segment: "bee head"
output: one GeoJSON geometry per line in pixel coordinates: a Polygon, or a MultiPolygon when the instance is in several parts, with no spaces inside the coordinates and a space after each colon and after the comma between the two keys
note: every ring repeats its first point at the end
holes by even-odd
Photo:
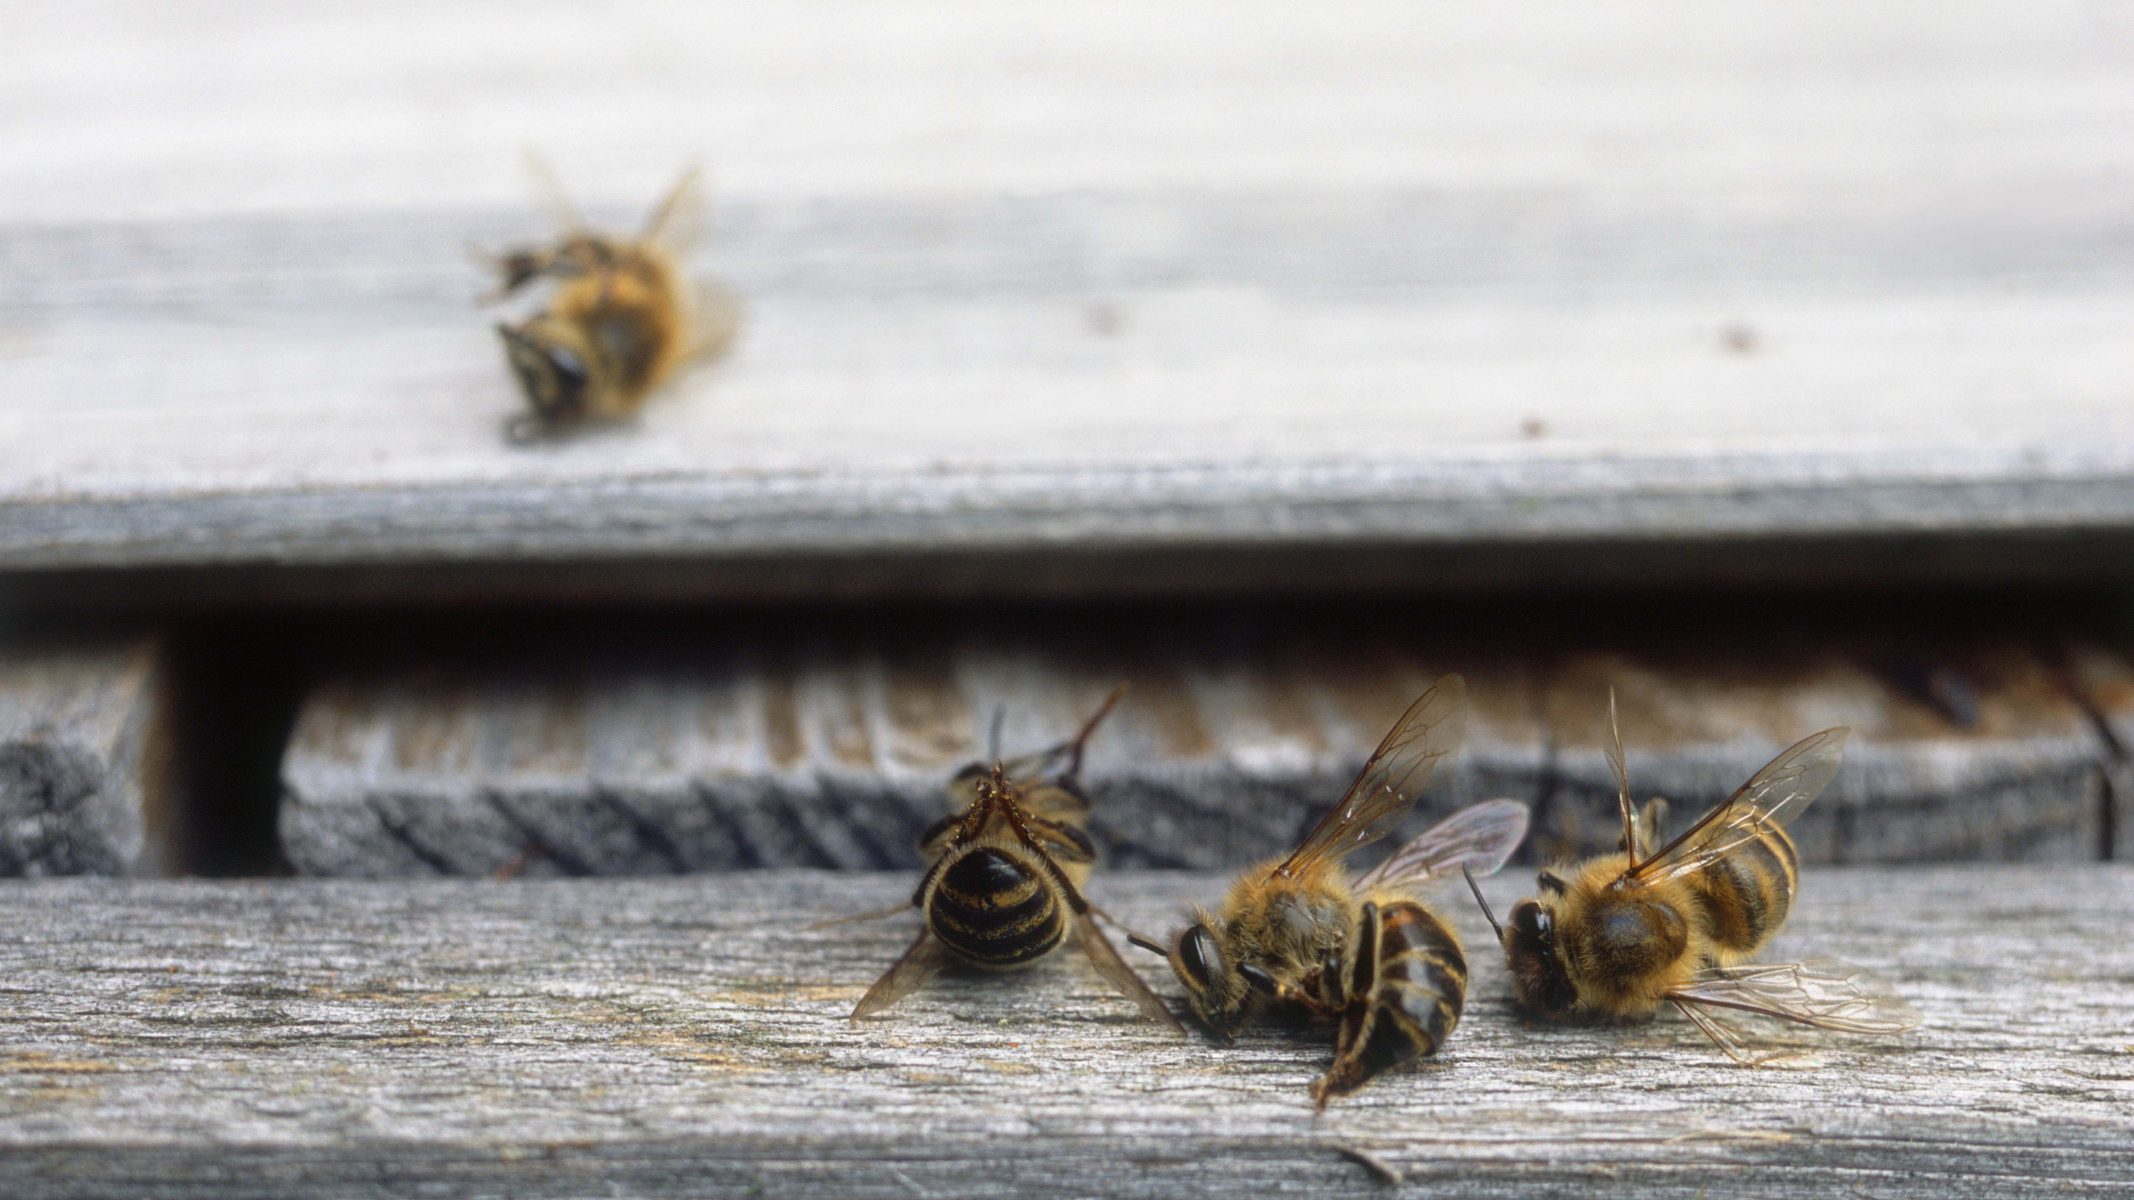
{"type": "Polygon", "coordinates": [[[1174,972],[1184,986],[1195,1014],[1210,1031],[1226,1040],[1232,1039],[1245,1010],[1248,994],[1246,982],[1235,966],[1226,961],[1221,942],[1204,917],[1182,931],[1169,951],[1168,958],[1174,972]]]}
{"type": "Polygon", "coordinates": [[[573,422],[585,414],[591,386],[589,348],[583,335],[571,324],[543,315],[519,325],[499,324],[497,328],[506,348],[507,360],[540,424],[552,428],[573,422]]]}
{"type": "Polygon", "coordinates": [[[1520,1007],[1535,1015],[1552,1018],[1567,1015],[1576,1002],[1576,991],[1570,983],[1557,939],[1555,911],[1536,899],[1523,899],[1511,909],[1501,936],[1513,980],[1514,995],[1520,1007]]]}

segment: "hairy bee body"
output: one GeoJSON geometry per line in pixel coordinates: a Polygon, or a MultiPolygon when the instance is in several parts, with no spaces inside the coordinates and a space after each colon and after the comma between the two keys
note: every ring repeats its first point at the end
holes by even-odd
{"type": "Polygon", "coordinates": [[[547,309],[515,325],[500,325],[510,363],[537,418],[550,427],[628,417],[693,354],[690,331],[696,323],[695,302],[670,256],[654,245],[641,244],[607,250],[608,266],[561,283],[547,309]]]}
{"type": "MultiPolygon", "coordinates": [[[[1676,878],[1625,883],[1631,860],[1621,853],[1589,859],[1566,878],[1552,872],[1536,900],[1552,929],[1564,978],[1576,1003],[1532,1005],[1543,1014],[1636,1018],[1653,1014],[1667,997],[1707,969],[1739,963],[1756,953],[1777,934],[1790,910],[1797,879],[1797,853],[1787,832],[1771,824],[1729,854],[1676,878]]],[[[1512,920],[1515,932],[1533,921],[1517,909],[1512,920]]]]}
{"type": "MultiPolygon", "coordinates": [[[[1095,920],[1096,911],[1080,890],[1096,862],[1096,848],[1086,829],[1091,806],[1077,781],[1085,742],[1125,692],[1123,685],[1092,715],[1073,739],[1016,761],[971,764],[953,778],[947,791],[960,807],[923,833],[918,848],[930,862],[908,904],[920,911],[923,925],[915,940],[862,997],[851,1013],[856,1021],[892,1006],[955,960],[988,971],[1016,971],[1042,960],[1072,938],[1102,977],[1154,1020],[1182,1034],[1177,1018],[1120,957],[1095,920]]],[[[862,916],[884,916],[905,909],[900,907],[862,916]]]]}
{"type": "Polygon", "coordinates": [[[549,247],[514,250],[496,261],[502,280],[498,296],[509,295],[543,278],[556,281],[545,308],[520,321],[498,324],[508,362],[532,411],[532,423],[518,432],[561,429],[588,421],[613,421],[636,414],[649,396],[692,359],[721,352],[732,336],[734,307],[719,288],[695,288],[683,274],[678,253],[694,228],[695,172],[687,173],[659,207],[647,232],[639,238],[615,238],[584,230],[573,214],[571,231],[549,247]]]}
{"type": "MultiPolygon", "coordinates": [[[[919,900],[928,929],[956,956],[984,970],[1012,970],[1031,965],[1058,948],[1068,934],[1072,915],[1064,890],[1052,873],[1008,833],[990,830],[980,838],[947,851],[949,857],[931,877],[919,900]]],[[[1088,876],[1097,856],[1085,829],[1087,804],[1059,804],[1053,797],[1076,794],[1056,783],[1029,792],[1023,804],[1046,854],[1069,883],[1078,888],[1088,876]]],[[[921,845],[935,858],[953,823],[953,817],[931,831],[921,845]]]]}
{"type": "Polygon", "coordinates": [[[1818,795],[1838,771],[1847,730],[1821,730],[1787,748],[1674,840],[1658,845],[1658,800],[1635,814],[1611,695],[1609,761],[1615,774],[1622,827],[1621,852],[1540,873],[1538,894],[1518,902],[1497,932],[1512,975],[1515,999],[1525,1012],[1549,1020],[1636,1019],[1670,1003],[1738,1062],[1764,1061],[1750,1048],[1755,1036],[1738,1021],[1745,1014],[1844,1032],[1886,1035],[1917,1026],[1918,1014],[1874,975],[1837,959],[1815,958],[1793,963],[1748,963],[1778,932],[1789,915],[1798,881],[1797,849],[1783,827],[1818,795]]]}
{"type": "Polygon", "coordinates": [[[1775,824],[1762,828],[1754,839],[1684,878],[1697,903],[1703,929],[1710,940],[1714,959],[1722,964],[1737,962],[1759,951],[1778,931],[1789,915],[1798,878],[1798,853],[1789,833],[1775,824]]]}
{"type": "Polygon", "coordinates": [[[1446,676],[1416,700],[1388,732],[1342,799],[1319,820],[1289,856],[1253,866],[1234,881],[1217,913],[1198,910],[1169,946],[1137,940],[1137,944],[1167,957],[1202,1025],[1226,1041],[1266,1005],[1285,1006],[1335,1021],[1338,1030],[1333,1064],[1311,1089],[1317,1103],[1354,1091],[1388,1067],[1436,1052],[1460,1020],[1468,977],[1464,951],[1450,927],[1418,898],[1417,892],[1459,871],[1494,872],[1526,835],[1527,809],[1513,800],[1495,800],[1467,807],[1399,847],[1375,868],[1352,880],[1343,864],[1350,853],[1386,834],[1409,810],[1435,764],[1457,747],[1465,711],[1465,684],[1458,676],[1446,676]]]}

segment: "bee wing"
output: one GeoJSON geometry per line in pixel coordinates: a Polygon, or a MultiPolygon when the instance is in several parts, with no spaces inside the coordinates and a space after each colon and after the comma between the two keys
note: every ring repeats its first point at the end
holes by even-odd
{"type": "Polygon", "coordinates": [[[1097,923],[1092,913],[1083,913],[1076,920],[1075,929],[1079,943],[1098,973],[1123,995],[1134,1001],[1149,1018],[1167,1026],[1181,1036],[1185,1035],[1184,1027],[1170,1009],[1122,959],[1097,923]]]}
{"type": "Polygon", "coordinates": [[[1779,754],[1731,796],[1670,843],[1626,871],[1623,878],[1649,884],[1695,872],[1759,836],[1765,829],[1789,823],[1826,787],[1838,769],[1849,730],[1839,727],[1813,734],[1779,754]]]}
{"type": "Polygon", "coordinates": [[[1353,885],[1359,891],[1373,887],[1414,888],[1465,868],[1480,876],[1497,872],[1522,841],[1528,829],[1529,815],[1526,804],[1508,799],[1498,799],[1467,806],[1406,843],[1353,885]]]}
{"type": "Polygon", "coordinates": [[[691,163],[655,208],[648,221],[643,235],[645,240],[657,242],[673,253],[682,254],[694,247],[706,227],[707,206],[702,185],[702,173],[699,166],[691,163]]]}
{"type": "Polygon", "coordinates": [[[850,1020],[857,1021],[892,1006],[936,975],[949,960],[951,954],[927,929],[923,929],[908,949],[876,982],[861,999],[850,1015],[850,1020]]]}
{"type": "Polygon", "coordinates": [[[850,924],[889,918],[912,909],[913,905],[908,900],[892,906],[822,919],[802,927],[805,932],[813,932],[850,924]]]}
{"type": "Polygon", "coordinates": [[[720,357],[732,346],[740,326],[744,311],[743,303],[731,290],[707,280],[699,280],[694,287],[694,319],[686,354],[691,359],[710,359],[720,357]]]}
{"type": "Polygon", "coordinates": [[[1742,1062],[1764,1061],[1748,1052],[1749,1031],[1723,1014],[1743,1012],[1841,1032],[1893,1035],[1918,1027],[1921,1016],[1884,981],[1860,967],[1834,958],[1818,957],[1795,963],[1757,964],[1709,970],[1666,996],[1731,1056],[1742,1062]]]}
{"type": "Polygon", "coordinates": [[[1410,706],[1370,757],[1342,800],[1328,811],[1299,844],[1291,856],[1272,873],[1276,876],[1291,876],[1318,862],[1339,859],[1384,836],[1405,814],[1429,778],[1437,761],[1455,750],[1462,736],[1466,704],[1464,680],[1456,674],[1442,677],[1410,706]]]}
{"type": "Polygon", "coordinates": [[[1620,733],[1616,696],[1612,687],[1609,693],[1609,740],[1606,750],[1606,757],[1618,788],[1619,811],[1624,828],[1624,848],[1632,864],[1636,863],[1639,846],[1638,837],[1638,824],[1630,794],[1625,760],[1620,733]]]}
{"type": "Polygon", "coordinates": [[[582,213],[570,198],[545,158],[529,146],[522,152],[527,168],[534,181],[539,204],[563,231],[569,233],[584,233],[588,228],[582,213]]]}

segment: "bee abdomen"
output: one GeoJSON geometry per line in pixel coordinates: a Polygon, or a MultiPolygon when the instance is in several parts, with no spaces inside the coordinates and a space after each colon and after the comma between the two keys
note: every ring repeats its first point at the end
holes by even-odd
{"type": "Polygon", "coordinates": [[[1393,904],[1384,911],[1380,940],[1381,994],[1390,989],[1397,993],[1398,1001],[1390,999],[1429,1040],[1419,1051],[1428,1054],[1452,1032],[1462,1012],[1468,977],[1466,960],[1457,939],[1435,915],[1417,904],[1393,904]]]}
{"type": "Polygon", "coordinates": [[[1739,955],[1756,951],[1776,933],[1788,915],[1797,874],[1797,855],[1788,833],[1773,824],[1723,858],[1713,862],[1691,877],[1710,937],[1719,947],[1739,955]]]}
{"type": "Polygon", "coordinates": [[[1054,891],[1027,865],[998,848],[978,847],[965,853],[943,869],[927,904],[928,922],[934,933],[949,949],[978,966],[998,969],[1020,966],[1034,961],[1058,946],[1065,933],[1065,919],[1054,891]]]}
{"type": "Polygon", "coordinates": [[[1454,1030],[1463,1009],[1468,976],[1466,960],[1457,939],[1438,917],[1418,904],[1395,903],[1382,907],[1379,941],[1379,972],[1373,999],[1382,1017],[1375,1023],[1362,1055],[1366,1067],[1373,1072],[1409,1058],[1433,1053],[1454,1030]]]}

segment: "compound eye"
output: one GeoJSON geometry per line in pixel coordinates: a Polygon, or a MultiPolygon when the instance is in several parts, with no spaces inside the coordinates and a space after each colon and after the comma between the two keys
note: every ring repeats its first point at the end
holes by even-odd
{"type": "Polygon", "coordinates": [[[1191,983],[1203,990],[1207,989],[1221,965],[1221,954],[1213,935],[1205,926],[1194,925],[1181,934],[1178,946],[1178,958],[1181,967],[1191,983]]]}

